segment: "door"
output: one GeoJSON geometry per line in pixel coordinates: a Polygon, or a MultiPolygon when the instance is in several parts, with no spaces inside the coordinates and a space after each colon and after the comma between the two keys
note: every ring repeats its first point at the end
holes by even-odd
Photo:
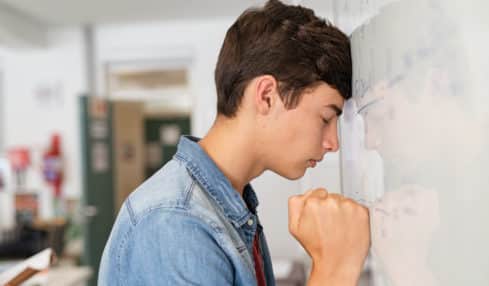
{"type": "Polygon", "coordinates": [[[176,152],[180,135],[190,135],[190,117],[187,115],[173,115],[158,117],[152,116],[145,119],[145,130],[146,150],[147,154],[146,161],[146,177],[148,178],[164,165],[167,162],[172,159],[173,156],[176,152]]]}
{"type": "Polygon", "coordinates": [[[143,103],[134,101],[113,101],[112,104],[114,160],[114,178],[115,200],[115,211],[117,214],[125,198],[142,183],[145,177],[144,172],[144,116],[143,103]]]}
{"type": "Polygon", "coordinates": [[[114,179],[112,135],[112,105],[102,97],[82,96],[80,100],[81,143],[82,149],[82,165],[83,203],[82,210],[85,218],[84,229],[84,251],[83,262],[92,267],[94,274],[87,285],[96,285],[98,270],[102,253],[115,219],[114,204],[114,179]]]}

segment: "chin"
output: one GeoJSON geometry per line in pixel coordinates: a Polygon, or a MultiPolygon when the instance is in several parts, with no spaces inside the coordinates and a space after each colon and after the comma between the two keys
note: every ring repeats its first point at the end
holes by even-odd
{"type": "Polygon", "coordinates": [[[273,171],[277,174],[281,176],[290,180],[297,180],[303,177],[305,173],[306,169],[298,169],[294,170],[287,170],[273,171]]]}
{"type": "Polygon", "coordinates": [[[287,177],[287,179],[292,180],[296,180],[300,179],[304,176],[305,172],[301,173],[303,174],[297,176],[293,176],[287,177]]]}

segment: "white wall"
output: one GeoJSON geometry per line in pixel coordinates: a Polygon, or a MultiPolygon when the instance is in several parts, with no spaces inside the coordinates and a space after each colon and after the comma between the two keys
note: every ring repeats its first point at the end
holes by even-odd
{"type": "Polygon", "coordinates": [[[2,46],[17,47],[24,47],[29,46],[31,47],[45,45],[47,41],[47,29],[45,25],[33,18],[29,17],[15,9],[13,9],[2,1],[0,4],[0,43],[2,46]]]}
{"type": "Polygon", "coordinates": [[[81,173],[78,118],[78,95],[85,90],[86,83],[84,70],[85,66],[82,34],[80,29],[67,28],[55,30],[49,33],[48,46],[41,48],[34,48],[19,50],[3,49],[4,91],[5,114],[3,114],[5,122],[4,135],[5,140],[4,145],[7,149],[18,145],[26,146],[33,150],[33,165],[28,175],[27,187],[37,189],[48,194],[48,187],[43,181],[40,170],[40,157],[44,149],[48,147],[51,134],[57,131],[62,137],[62,146],[66,161],[65,183],[62,191],[68,196],[79,197],[81,193],[81,173]]]}

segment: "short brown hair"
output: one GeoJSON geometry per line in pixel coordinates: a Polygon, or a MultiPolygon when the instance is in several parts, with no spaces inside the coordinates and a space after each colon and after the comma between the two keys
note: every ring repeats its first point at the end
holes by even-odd
{"type": "Polygon", "coordinates": [[[215,80],[218,98],[217,103],[218,113],[232,118],[236,113],[240,104],[246,85],[255,77],[266,74],[274,76],[279,83],[280,96],[287,108],[294,108],[299,102],[305,88],[311,87],[319,81],[323,81],[337,90],[346,99],[351,98],[351,85],[352,71],[349,39],[346,35],[327,21],[317,17],[311,9],[298,6],[286,5],[277,0],[270,0],[261,8],[252,8],[245,11],[240,16],[228,30],[221,48],[215,71],[215,80]]]}

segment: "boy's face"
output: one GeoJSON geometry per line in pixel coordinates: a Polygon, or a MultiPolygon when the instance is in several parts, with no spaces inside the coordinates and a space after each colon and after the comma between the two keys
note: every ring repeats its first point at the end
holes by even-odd
{"type": "Polygon", "coordinates": [[[280,100],[274,110],[270,125],[270,134],[267,135],[269,143],[269,157],[271,162],[268,162],[268,168],[278,174],[289,179],[297,179],[303,176],[307,168],[315,166],[317,162],[322,160],[324,155],[328,152],[336,152],[339,147],[337,126],[338,124],[338,117],[342,112],[344,101],[338,91],[325,83],[323,82],[306,91],[305,91],[297,107],[292,109],[287,109],[280,100]]]}

